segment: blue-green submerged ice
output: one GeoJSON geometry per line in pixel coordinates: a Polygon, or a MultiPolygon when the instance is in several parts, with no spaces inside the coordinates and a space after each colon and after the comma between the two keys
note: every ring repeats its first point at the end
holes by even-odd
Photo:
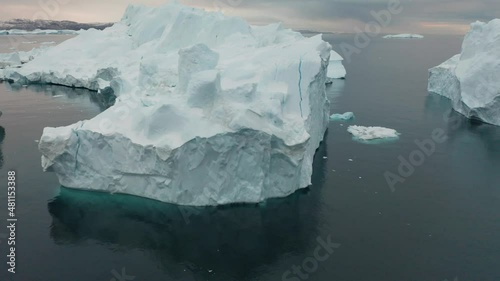
{"type": "Polygon", "coordinates": [[[334,114],[330,116],[330,120],[333,121],[344,121],[353,120],[355,117],[353,112],[347,112],[343,114],[334,114]]]}

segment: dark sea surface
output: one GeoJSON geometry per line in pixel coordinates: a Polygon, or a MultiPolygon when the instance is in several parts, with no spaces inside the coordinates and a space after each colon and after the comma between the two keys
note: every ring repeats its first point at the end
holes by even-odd
{"type": "MultiPolygon", "coordinates": [[[[500,280],[500,127],[472,123],[452,111],[448,100],[427,93],[427,70],[459,52],[462,36],[426,36],[424,40],[373,39],[345,62],[348,74],[347,79],[338,81],[328,88],[333,113],[354,112],[357,118],[350,122],[332,122],[314,161],[313,185],[286,198],[270,200],[258,205],[240,205],[205,208],[180,207],[135,197],[78,191],[59,187],[55,174],[42,172],[37,144],[44,127],[62,126],[93,117],[106,108],[92,92],[55,86],[16,87],[0,83],[0,127],[1,155],[0,185],[4,186],[0,195],[0,280],[29,281],[107,281],[206,280],[235,281],[255,280],[388,281],[471,281],[500,280]],[[7,273],[7,173],[15,169],[17,177],[16,274],[7,273]],[[400,140],[373,144],[354,141],[347,131],[349,125],[382,126],[399,130],[400,140]],[[436,144],[431,138],[435,131],[444,132],[446,139],[436,144]],[[401,177],[391,188],[384,177],[389,173],[401,177]],[[402,161],[410,163],[409,171],[397,172],[402,161]],[[416,143],[425,143],[429,153],[424,154],[416,143]],[[325,250],[322,245],[330,243],[331,247],[325,250]],[[313,257],[320,253],[322,262],[313,257]]],[[[324,35],[342,55],[341,44],[353,44],[353,35],[324,35]]],[[[69,37],[36,36],[30,46],[15,46],[26,51],[44,41],[59,42],[69,37]]],[[[12,40],[0,35],[0,52],[11,52],[12,40]]]]}

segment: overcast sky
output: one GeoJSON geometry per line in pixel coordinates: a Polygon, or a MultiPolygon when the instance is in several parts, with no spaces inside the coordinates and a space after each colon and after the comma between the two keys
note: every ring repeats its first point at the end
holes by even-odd
{"type": "MultiPolygon", "coordinates": [[[[254,24],[263,24],[280,21],[290,28],[337,32],[355,32],[355,27],[362,28],[368,23],[374,20],[372,12],[386,9],[390,0],[180,0],[179,2],[212,10],[222,9],[226,14],[242,16],[254,24]]],[[[402,12],[393,16],[389,26],[383,29],[382,33],[412,32],[417,33],[465,33],[468,29],[468,24],[477,20],[487,21],[500,16],[500,0],[401,0],[402,12]]],[[[70,20],[82,22],[114,22],[120,19],[128,3],[136,3],[154,6],[167,2],[163,0],[0,0],[0,21],[15,18],[41,18],[47,15],[50,19],[61,20],[70,20]],[[49,8],[54,3],[59,3],[56,8],[49,8]],[[45,9],[41,3],[47,3],[45,9]]]]}

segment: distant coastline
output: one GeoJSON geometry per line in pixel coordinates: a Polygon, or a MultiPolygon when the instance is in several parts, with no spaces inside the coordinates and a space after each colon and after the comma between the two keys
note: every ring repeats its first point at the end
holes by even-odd
{"type": "Polygon", "coordinates": [[[111,26],[115,23],[81,23],[70,21],[63,21],[41,20],[15,19],[11,20],[5,21],[0,21],[0,30],[22,30],[26,31],[45,30],[72,30],[74,31],[91,29],[92,28],[101,30],[111,26]]]}

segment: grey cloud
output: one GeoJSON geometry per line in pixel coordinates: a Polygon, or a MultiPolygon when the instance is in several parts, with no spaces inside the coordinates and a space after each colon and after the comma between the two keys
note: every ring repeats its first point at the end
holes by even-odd
{"type": "MultiPolygon", "coordinates": [[[[180,0],[180,2],[201,7],[214,8],[222,6],[227,13],[243,16],[255,23],[267,23],[273,21],[282,21],[293,28],[313,29],[325,31],[352,32],[354,25],[362,25],[373,20],[371,12],[381,10],[386,8],[390,0],[180,0]],[[233,7],[232,3],[238,3],[242,1],[240,5],[233,7]]],[[[487,21],[493,18],[500,17],[500,0],[400,0],[404,12],[394,16],[390,26],[384,31],[391,32],[399,31],[404,32],[434,32],[430,30],[421,30],[424,23],[439,23],[445,25],[464,25],[477,20],[487,21]]],[[[65,19],[81,21],[99,21],[103,22],[119,20],[128,2],[121,0],[63,0],[69,3],[60,7],[60,11],[54,19],[65,19]]],[[[1,0],[0,19],[28,17],[41,8],[39,0],[1,0]]],[[[166,1],[160,0],[129,0],[133,3],[141,3],[147,5],[159,5],[166,1]]],[[[58,1],[62,0],[40,0],[43,2],[58,1]]]]}

